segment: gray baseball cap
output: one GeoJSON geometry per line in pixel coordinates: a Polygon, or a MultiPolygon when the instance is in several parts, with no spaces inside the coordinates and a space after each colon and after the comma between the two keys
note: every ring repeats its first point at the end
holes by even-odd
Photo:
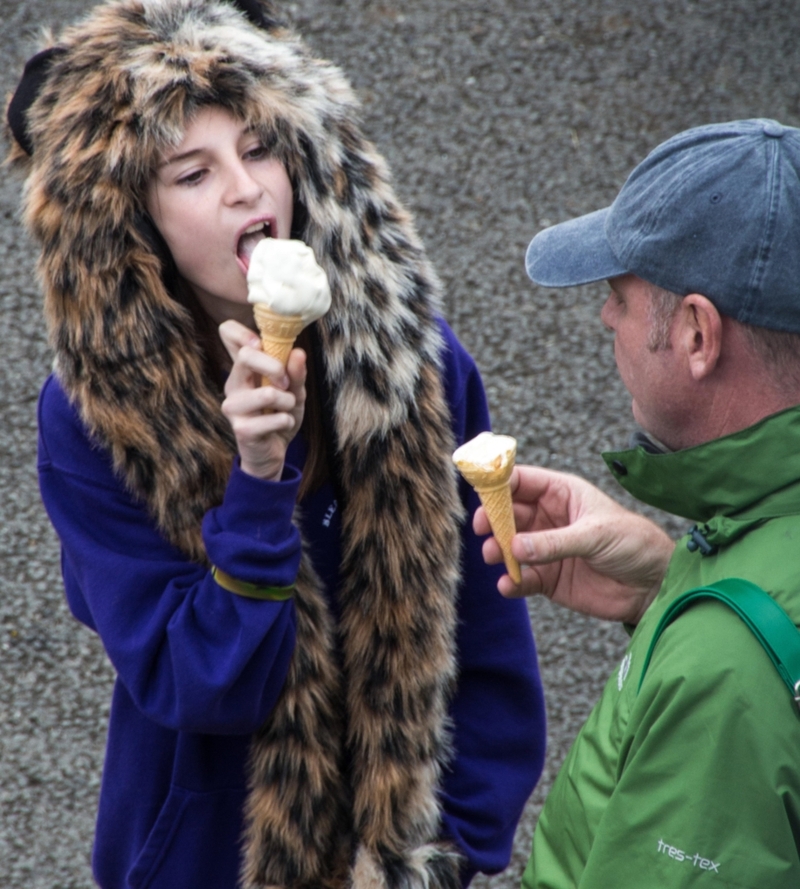
{"type": "Polygon", "coordinates": [[[744,323],[800,333],[800,130],[768,119],[753,119],[701,126],[682,132],[658,146],[634,169],[611,206],[543,230],[535,236],[526,253],[526,269],[533,282],[550,287],[574,286],[632,273],[660,287],[683,295],[694,292],[707,296],[722,313],[744,323]]]}

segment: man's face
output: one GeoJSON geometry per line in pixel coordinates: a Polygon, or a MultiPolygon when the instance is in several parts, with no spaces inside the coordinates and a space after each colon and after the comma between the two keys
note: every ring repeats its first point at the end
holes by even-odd
{"type": "Polygon", "coordinates": [[[609,280],[611,291],[601,311],[601,319],[606,327],[615,333],[614,349],[616,362],[622,381],[632,397],[632,409],[635,420],[645,430],[669,447],[680,448],[686,413],[685,369],[681,368],[670,338],[661,348],[654,347],[652,332],[653,324],[650,288],[646,282],[631,273],[609,280]]]}

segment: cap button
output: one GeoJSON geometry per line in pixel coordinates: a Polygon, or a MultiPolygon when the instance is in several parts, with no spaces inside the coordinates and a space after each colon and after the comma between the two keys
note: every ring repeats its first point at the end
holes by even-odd
{"type": "Polygon", "coordinates": [[[763,127],[763,132],[767,137],[780,138],[784,135],[785,127],[775,121],[767,121],[763,127]]]}

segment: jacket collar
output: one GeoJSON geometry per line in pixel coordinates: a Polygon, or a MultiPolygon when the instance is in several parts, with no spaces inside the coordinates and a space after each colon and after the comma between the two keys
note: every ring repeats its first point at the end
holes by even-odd
{"type": "Polygon", "coordinates": [[[675,452],[653,453],[640,444],[632,449],[604,453],[603,457],[618,482],[638,500],[693,521],[711,523],[710,531],[716,531],[724,537],[735,535],[736,526],[748,525],[778,516],[800,513],[800,404],[773,415],[746,429],[701,445],[675,452]]]}

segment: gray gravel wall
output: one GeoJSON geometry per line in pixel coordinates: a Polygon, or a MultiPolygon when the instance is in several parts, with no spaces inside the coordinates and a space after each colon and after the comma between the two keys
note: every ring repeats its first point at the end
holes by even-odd
{"type": "MultiPolygon", "coordinates": [[[[800,5],[797,0],[554,0],[300,0],[287,4],[288,13],[319,53],[340,63],[363,99],[365,127],[391,162],[399,193],[411,209],[447,292],[446,314],[484,373],[496,428],[519,437],[521,459],[583,474],[613,492],[598,452],[625,444],[631,427],[629,400],[615,376],[610,338],[597,319],[604,292],[598,286],[559,292],[533,287],[524,275],[522,257],[529,238],[542,227],[609,204],[632,167],[661,140],[693,124],[762,115],[800,126],[800,5]]],[[[7,170],[0,175],[0,454],[0,888],[79,889],[93,885],[88,867],[112,676],[98,640],[73,621],[62,599],[58,545],[39,503],[35,472],[36,395],[50,362],[34,271],[34,252],[16,217],[20,186],[7,170]]],[[[478,887],[518,886],[538,810],[562,757],[626,644],[620,627],[575,617],[537,600],[530,608],[547,690],[550,750],[545,775],[525,814],[511,866],[503,875],[475,881],[478,887]]],[[[66,22],[90,7],[84,0],[0,0],[0,90],[9,91],[42,23],[66,22]]],[[[683,523],[658,515],[670,532],[679,534],[683,523]]]]}

